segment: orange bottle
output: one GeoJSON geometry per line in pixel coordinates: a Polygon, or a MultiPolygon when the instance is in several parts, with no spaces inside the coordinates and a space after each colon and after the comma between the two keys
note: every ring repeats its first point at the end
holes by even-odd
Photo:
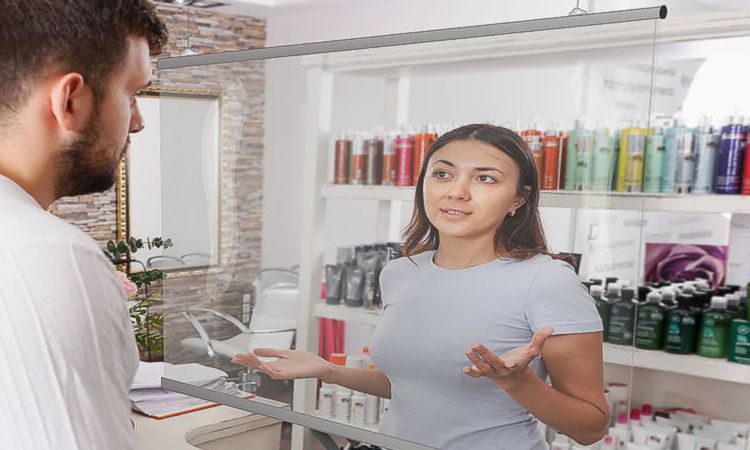
{"type": "Polygon", "coordinates": [[[555,190],[559,189],[560,169],[560,165],[562,149],[562,140],[557,130],[547,130],[542,140],[543,156],[544,164],[543,177],[540,181],[540,188],[544,190],[555,190]]]}
{"type": "Polygon", "coordinates": [[[528,129],[521,131],[520,135],[524,140],[530,149],[533,156],[537,172],[537,177],[539,185],[541,186],[544,174],[544,152],[542,146],[542,141],[543,133],[539,130],[536,122],[532,121],[528,129]]]}

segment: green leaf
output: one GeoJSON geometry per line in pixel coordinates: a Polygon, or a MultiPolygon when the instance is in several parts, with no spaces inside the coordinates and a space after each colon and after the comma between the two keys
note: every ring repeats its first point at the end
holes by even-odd
{"type": "Polygon", "coordinates": [[[127,253],[128,251],[128,247],[125,241],[120,241],[117,245],[117,251],[119,251],[121,253],[127,253]]]}
{"type": "Polygon", "coordinates": [[[143,243],[142,239],[137,239],[136,242],[136,246],[139,248],[143,248],[143,243]]]}
{"type": "Polygon", "coordinates": [[[114,254],[115,253],[117,252],[117,248],[115,244],[112,240],[111,240],[107,242],[106,247],[109,252],[114,254]]]}

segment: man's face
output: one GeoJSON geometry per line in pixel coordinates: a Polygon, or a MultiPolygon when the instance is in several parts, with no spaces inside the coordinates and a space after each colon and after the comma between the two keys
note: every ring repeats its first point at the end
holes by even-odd
{"type": "Polygon", "coordinates": [[[140,131],[143,127],[142,118],[136,102],[136,94],[150,84],[151,69],[148,44],[145,38],[129,37],[127,43],[127,48],[123,64],[110,76],[109,81],[102,91],[101,98],[95,100],[96,104],[86,132],[67,144],[58,161],[58,177],[56,185],[56,198],[106,191],[114,185],[117,165],[126,152],[129,144],[129,134],[140,131]]]}

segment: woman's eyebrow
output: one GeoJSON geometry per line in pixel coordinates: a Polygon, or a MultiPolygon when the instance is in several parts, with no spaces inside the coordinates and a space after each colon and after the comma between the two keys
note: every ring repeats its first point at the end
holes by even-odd
{"type": "Polygon", "coordinates": [[[455,164],[447,160],[442,159],[440,160],[436,160],[434,164],[442,163],[452,167],[455,167],[455,164]]]}

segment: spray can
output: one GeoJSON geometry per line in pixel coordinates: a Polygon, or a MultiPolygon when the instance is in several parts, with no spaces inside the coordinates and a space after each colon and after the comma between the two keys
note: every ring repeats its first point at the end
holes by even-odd
{"type": "Polygon", "coordinates": [[[626,165],[624,173],[624,192],[641,192],[643,188],[643,183],[645,156],[646,139],[647,131],[642,125],[640,120],[636,120],[635,126],[631,128],[626,138],[626,165]]]}
{"type": "Polygon", "coordinates": [[[383,142],[381,138],[373,137],[365,140],[364,144],[367,157],[367,168],[366,185],[382,185],[383,153],[383,142]]]}
{"type": "Polygon", "coordinates": [[[591,181],[590,189],[597,192],[608,191],[611,186],[612,178],[614,173],[615,153],[615,141],[608,128],[601,126],[601,123],[597,123],[595,129],[593,139],[593,153],[592,158],[591,181]]]}
{"type": "Polygon", "coordinates": [[[382,171],[383,179],[383,185],[387,185],[392,186],[396,184],[398,169],[398,164],[395,146],[395,135],[392,133],[383,134],[382,141],[383,139],[383,167],[382,171]]]}
{"type": "Polygon", "coordinates": [[[352,149],[351,168],[350,172],[351,176],[351,184],[356,185],[365,185],[367,174],[366,170],[367,166],[367,157],[365,150],[363,137],[359,133],[355,133],[352,139],[352,149]]]}
{"type": "Polygon", "coordinates": [[[664,130],[658,126],[651,128],[646,140],[645,166],[644,171],[644,186],[643,191],[650,193],[657,193],[661,192],[662,175],[666,149],[665,144],[665,139],[664,130]]]}
{"type": "Polygon", "coordinates": [[[662,193],[674,193],[676,190],[676,178],[678,161],[679,147],[679,142],[687,131],[679,115],[675,115],[671,127],[666,130],[665,143],[665,149],[664,170],[662,176],[662,193]]]}
{"type": "Polygon", "coordinates": [[[426,127],[423,132],[413,135],[414,148],[413,179],[414,183],[418,182],[427,154],[432,143],[436,139],[435,135],[431,131],[431,127],[426,127]]]}
{"type": "Polygon", "coordinates": [[[543,179],[540,181],[541,185],[541,189],[548,190],[557,190],[559,187],[560,165],[560,160],[562,148],[562,140],[556,126],[554,129],[547,130],[542,138],[543,158],[544,164],[543,179]]]}
{"type": "Polygon", "coordinates": [[[742,175],[742,164],[745,142],[745,131],[743,121],[741,117],[735,115],[730,118],[727,125],[722,128],[720,144],[717,165],[717,173],[715,189],[717,194],[736,194],[740,192],[740,178],[742,175]]]}
{"type": "MultiPolygon", "coordinates": [[[[750,195],[750,139],[747,139],[745,155],[745,161],[744,166],[743,179],[741,193],[743,195],[750,195]]],[[[746,136],[750,134],[750,128],[746,132],[746,136]]]]}
{"type": "Polygon", "coordinates": [[[352,149],[352,142],[345,133],[342,133],[341,137],[335,141],[335,163],[334,184],[341,185],[349,184],[349,172],[350,160],[352,149]]]}
{"type": "Polygon", "coordinates": [[[677,153],[678,157],[677,164],[677,170],[675,178],[675,192],[680,193],[688,193],[692,192],[694,181],[696,163],[696,159],[694,151],[694,133],[692,129],[687,129],[681,134],[677,140],[677,153]]]}
{"type": "Polygon", "coordinates": [[[693,192],[700,194],[708,194],[714,192],[714,185],[716,174],[716,161],[720,136],[712,131],[709,117],[703,117],[694,139],[696,162],[696,166],[693,192]]]}
{"type": "Polygon", "coordinates": [[[593,164],[593,157],[594,137],[592,131],[586,127],[578,130],[576,138],[576,181],[574,186],[574,190],[579,191],[586,191],[591,190],[591,183],[593,164]]]}
{"type": "Polygon", "coordinates": [[[403,132],[395,138],[394,146],[395,146],[397,158],[397,169],[396,186],[413,186],[413,165],[414,151],[413,142],[407,133],[403,132]]]}
{"type": "Polygon", "coordinates": [[[566,169],[568,146],[568,137],[566,133],[561,130],[559,136],[561,145],[560,160],[559,187],[563,190],[565,189],[566,179],[566,169]]]}
{"type": "Polygon", "coordinates": [[[537,120],[532,120],[527,129],[521,131],[520,135],[526,143],[532,153],[536,169],[538,182],[541,186],[544,174],[544,152],[542,146],[542,139],[543,133],[538,128],[537,120]]]}

